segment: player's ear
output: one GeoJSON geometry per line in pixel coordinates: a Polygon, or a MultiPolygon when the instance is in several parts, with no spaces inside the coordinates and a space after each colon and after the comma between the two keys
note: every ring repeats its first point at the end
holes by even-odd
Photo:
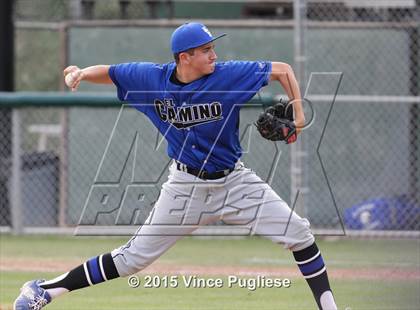
{"type": "Polygon", "coordinates": [[[185,63],[190,64],[195,53],[195,49],[193,48],[188,50],[186,50],[185,52],[181,52],[179,55],[181,61],[181,58],[185,63]]]}
{"type": "Polygon", "coordinates": [[[189,64],[190,60],[190,56],[189,58],[190,55],[186,52],[181,52],[179,55],[180,64],[181,63],[185,63],[189,64]]]}

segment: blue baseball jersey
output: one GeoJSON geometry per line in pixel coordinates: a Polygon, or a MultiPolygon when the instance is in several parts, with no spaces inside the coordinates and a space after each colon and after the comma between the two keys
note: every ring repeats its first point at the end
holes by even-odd
{"type": "Polygon", "coordinates": [[[147,116],[166,139],[168,144],[167,152],[170,157],[181,162],[192,168],[205,170],[211,173],[233,167],[242,154],[242,150],[239,140],[239,112],[242,105],[247,102],[264,86],[268,84],[271,68],[271,62],[261,61],[229,61],[216,63],[214,72],[190,83],[181,85],[172,81],[171,76],[176,67],[174,62],[165,64],[145,63],[127,63],[112,65],[109,70],[109,74],[112,80],[117,87],[118,98],[132,105],[147,116]]]}

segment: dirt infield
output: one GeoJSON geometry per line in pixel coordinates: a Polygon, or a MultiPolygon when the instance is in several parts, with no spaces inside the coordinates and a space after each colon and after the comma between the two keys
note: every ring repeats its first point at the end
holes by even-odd
{"type": "MultiPolygon", "coordinates": [[[[247,276],[255,276],[259,275],[288,278],[295,278],[300,277],[300,273],[297,267],[281,267],[229,266],[200,266],[180,265],[156,262],[144,270],[139,274],[158,274],[173,275],[186,274],[208,276],[226,276],[230,275],[247,276]]],[[[328,272],[331,278],[342,279],[363,279],[370,280],[374,279],[381,280],[420,280],[420,270],[411,268],[402,268],[397,267],[393,268],[355,268],[351,269],[337,268],[329,268],[328,272]]],[[[64,272],[69,270],[80,264],[80,261],[67,261],[12,259],[8,258],[0,260],[0,271],[40,272],[64,272]]]]}

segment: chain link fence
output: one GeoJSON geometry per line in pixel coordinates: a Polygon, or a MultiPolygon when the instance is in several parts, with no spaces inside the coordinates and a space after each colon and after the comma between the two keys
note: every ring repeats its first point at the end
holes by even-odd
{"type": "MultiPolygon", "coordinates": [[[[293,8],[294,0],[271,0],[267,1],[251,0],[234,0],[228,1],[224,0],[208,1],[184,0],[15,0],[15,19],[23,21],[59,21],[75,19],[95,20],[130,19],[159,18],[198,18],[227,19],[225,18],[242,19],[250,18],[288,20],[293,19],[293,8]]],[[[336,1],[326,0],[299,0],[300,4],[306,7],[306,19],[314,21],[365,22],[398,22],[415,20],[418,0],[379,0],[375,1],[361,0],[341,0],[336,1]]]]}
{"type": "MultiPolygon", "coordinates": [[[[322,80],[315,81],[316,72],[339,72],[343,74],[337,99],[331,111],[318,153],[321,159],[326,157],[321,168],[328,178],[335,205],[342,210],[344,225],[349,229],[419,229],[420,147],[418,140],[420,130],[419,97],[420,67],[419,12],[419,3],[414,1],[385,2],[349,1],[330,3],[306,1],[305,17],[302,38],[304,46],[307,98],[334,93],[322,80]]],[[[304,164],[308,188],[307,201],[317,200],[322,205],[328,205],[332,199],[317,189],[322,183],[321,173],[313,174],[311,168],[304,164]]],[[[325,214],[323,225],[328,223],[328,215],[323,208],[312,208],[306,204],[308,213],[325,214]]],[[[309,152],[315,149],[314,141],[307,137],[304,149],[309,152]]],[[[314,122],[315,129],[322,122],[314,122]]]]}
{"type": "MultiPolygon", "coordinates": [[[[274,145],[260,139],[250,126],[262,107],[244,108],[241,115],[241,132],[245,163],[265,179],[269,177],[273,161],[279,160],[272,178],[272,186],[289,204],[294,205],[295,192],[290,190],[296,176],[302,178],[298,200],[303,202],[298,212],[309,218],[314,228],[342,233],[343,229],[362,230],[397,230],[418,231],[420,220],[420,150],[419,3],[415,1],[360,1],[306,1],[300,39],[303,47],[304,72],[301,81],[306,97],[313,105],[305,105],[306,115],[314,115],[314,122],[305,130],[298,153],[283,145],[274,145]],[[300,166],[293,166],[292,156],[302,157],[300,166]]],[[[16,129],[13,125],[13,116],[18,110],[18,142],[20,149],[20,200],[24,227],[75,226],[84,214],[86,220],[102,225],[116,222],[118,212],[109,207],[96,219],[94,210],[84,210],[97,171],[119,112],[120,105],[87,107],[77,106],[60,106],[60,101],[67,102],[66,96],[61,98],[54,107],[34,107],[50,101],[47,93],[16,109],[16,103],[0,109],[0,224],[7,227],[13,224],[13,199],[17,193],[10,179],[17,172],[13,168],[13,147],[16,143],[16,129]]],[[[93,61],[108,63],[140,59],[163,62],[171,59],[166,46],[171,31],[180,20],[167,21],[158,28],[140,21],[123,23],[116,28],[99,21],[84,25],[69,23],[55,24],[51,22],[73,19],[78,14],[78,19],[133,19],[151,17],[147,1],[96,1],[90,13],[76,6],[88,1],[53,1],[47,5],[59,13],[42,15],[42,6],[20,0],[16,2],[15,15],[18,21],[16,32],[17,57],[16,68],[17,90],[59,90],[61,86],[61,69],[65,64],[91,65],[93,61]],[[124,4],[131,9],[126,17],[122,12],[124,4]],[[27,23],[34,20],[48,22],[41,25],[27,23]],[[137,42],[150,42],[139,50],[137,42]],[[123,49],[118,49],[119,42],[124,42],[123,49]],[[89,52],[95,45],[95,55],[89,52]]],[[[218,47],[219,59],[267,59],[295,63],[293,44],[297,34],[292,30],[293,1],[275,1],[263,4],[256,1],[237,2],[231,12],[236,18],[259,17],[259,21],[208,21],[210,29],[215,32],[229,32],[229,39],[218,47]],[[260,18],[270,18],[269,24],[260,18]]],[[[133,202],[118,219],[118,225],[139,224],[150,209],[161,185],[167,176],[165,151],[137,156],[139,171],[153,171],[153,181],[158,173],[162,175],[140,204],[136,195],[127,200],[133,202]],[[133,212],[139,214],[135,220],[132,216],[133,212]]],[[[133,109],[120,129],[123,136],[133,127],[144,129],[147,120],[133,109]]],[[[173,15],[181,18],[182,1],[174,1],[173,15]]],[[[110,169],[117,173],[122,168],[118,160],[110,160],[110,169]]],[[[127,143],[115,149],[115,157],[133,141],[121,139],[127,143]]],[[[265,91],[271,98],[281,92],[278,87],[265,91]]],[[[143,143],[153,145],[157,138],[153,132],[143,143]]],[[[84,104],[89,105],[98,98],[89,96],[84,104]]],[[[102,91],[85,85],[82,91],[102,91]]],[[[100,202],[102,192],[95,199],[100,202]]]]}

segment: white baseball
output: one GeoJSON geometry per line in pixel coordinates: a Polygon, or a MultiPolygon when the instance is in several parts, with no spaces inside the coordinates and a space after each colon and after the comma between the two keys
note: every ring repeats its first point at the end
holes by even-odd
{"type": "Polygon", "coordinates": [[[72,72],[68,73],[65,77],[65,81],[66,85],[70,88],[72,88],[73,85],[75,81],[75,77],[73,73],[74,72],[72,72]]]}

